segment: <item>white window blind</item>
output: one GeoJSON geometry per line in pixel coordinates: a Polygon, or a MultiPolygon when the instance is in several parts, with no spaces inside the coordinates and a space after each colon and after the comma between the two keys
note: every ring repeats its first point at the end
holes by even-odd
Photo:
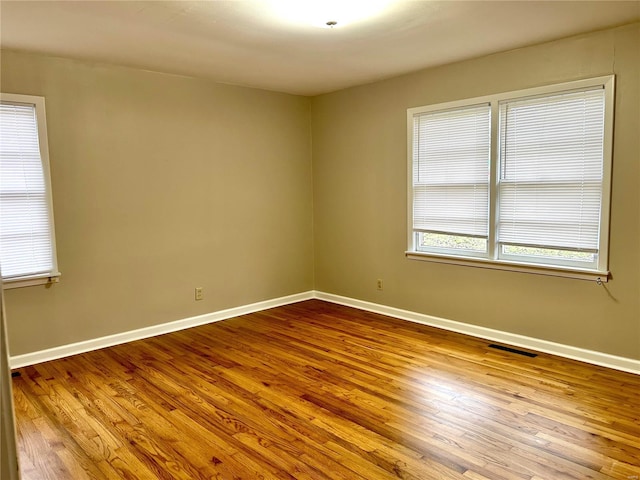
{"type": "Polygon", "coordinates": [[[603,187],[603,141],[605,97],[603,88],[544,97],[500,102],[500,166],[498,240],[502,243],[598,253],[599,242],[601,202],[603,187]]]}
{"type": "Polygon", "coordinates": [[[413,118],[413,231],[439,233],[486,238],[488,233],[489,169],[490,143],[490,108],[488,103],[469,107],[431,112],[416,113],[413,118]]]}
{"type": "MultiPolygon", "coordinates": [[[[52,218],[50,204],[50,193],[48,189],[48,164],[42,154],[39,136],[44,119],[38,119],[38,115],[44,115],[44,111],[38,112],[36,108],[41,101],[42,109],[44,105],[42,97],[27,97],[39,99],[38,103],[19,103],[6,100],[7,95],[3,95],[0,105],[0,263],[3,278],[7,281],[38,276],[54,276],[58,274],[56,265],[52,218]]],[[[15,95],[11,97],[25,97],[15,95]]]]}

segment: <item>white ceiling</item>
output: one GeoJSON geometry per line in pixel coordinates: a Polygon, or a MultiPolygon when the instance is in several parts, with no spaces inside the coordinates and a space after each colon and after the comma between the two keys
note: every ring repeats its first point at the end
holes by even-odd
{"type": "Polygon", "coordinates": [[[407,72],[640,20],[640,1],[473,1],[392,0],[385,11],[375,17],[330,29],[292,23],[276,15],[268,2],[243,0],[223,1],[2,1],[0,5],[0,40],[2,48],[31,51],[212,79],[216,81],[303,95],[314,95],[395,76],[407,72]]]}

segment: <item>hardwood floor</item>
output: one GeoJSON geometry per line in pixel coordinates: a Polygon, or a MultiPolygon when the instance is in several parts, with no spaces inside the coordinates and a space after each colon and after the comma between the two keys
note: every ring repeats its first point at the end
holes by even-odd
{"type": "Polygon", "coordinates": [[[311,300],[167,335],[19,369],[13,384],[23,479],[388,479],[616,479],[633,480],[640,478],[640,377],[543,354],[530,358],[486,347],[489,342],[327,303],[311,300]]]}

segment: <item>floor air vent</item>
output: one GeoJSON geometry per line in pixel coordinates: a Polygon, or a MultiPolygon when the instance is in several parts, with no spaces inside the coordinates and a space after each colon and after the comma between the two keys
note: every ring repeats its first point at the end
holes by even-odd
{"type": "Polygon", "coordinates": [[[537,357],[537,354],[524,351],[513,348],[508,347],[495,344],[490,344],[489,347],[492,348],[517,354],[529,357],[537,357]]]}

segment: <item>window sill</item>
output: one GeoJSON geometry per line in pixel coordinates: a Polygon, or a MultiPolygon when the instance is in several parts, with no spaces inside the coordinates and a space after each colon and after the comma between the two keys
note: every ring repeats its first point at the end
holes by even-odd
{"type": "Polygon", "coordinates": [[[585,270],[567,267],[544,265],[536,265],[514,262],[489,260],[480,258],[439,255],[412,251],[408,251],[404,253],[409,259],[457,265],[517,272],[561,277],[600,282],[604,283],[608,282],[610,272],[606,271],[601,271],[585,270]]]}
{"type": "Polygon", "coordinates": [[[3,289],[5,290],[25,287],[41,285],[48,285],[59,282],[59,277],[62,275],[58,272],[59,273],[35,276],[15,278],[16,279],[3,279],[3,289]]]}

